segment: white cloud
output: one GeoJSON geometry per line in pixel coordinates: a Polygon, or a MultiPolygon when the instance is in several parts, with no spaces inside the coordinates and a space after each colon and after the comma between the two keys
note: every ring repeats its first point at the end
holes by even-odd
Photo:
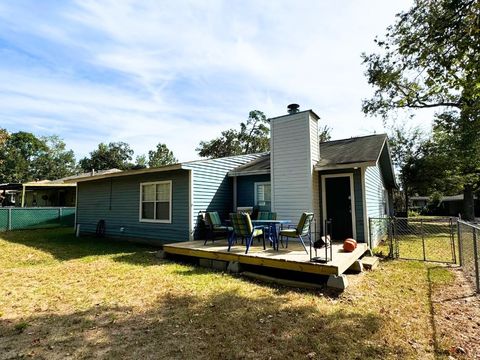
{"type": "MultiPolygon", "coordinates": [[[[382,34],[386,26],[393,22],[395,13],[410,6],[410,1],[390,2],[375,0],[360,2],[276,1],[224,2],[218,1],[147,2],[113,1],[81,1],[58,8],[51,6],[47,16],[19,16],[26,9],[13,7],[1,12],[0,21],[9,15],[5,26],[15,40],[33,34],[66,57],[57,60],[49,67],[42,68],[41,60],[32,67],[10,67],[0,71],[0,78],[7,80],[0,83],[0,117],[2,126],[37,129],[46,133],[59,132],[81,157],[101,141],[127,141],[140,154],[164,141],[182,161],[197,157],[194,150],[200,140],[208,139],[244,120],[251,109],[259,109],[271,116],[283,114],[288,103],[297,101],[304,108],[313,108],[333,130],[334,137],[345,137],[383,131],[380,119],[364,118],[360,111],[361,99],[372,93],[363,75],[360,52],[373,50],[373,36],[382,34]]],[[[29,50],[45,55],[41,45],[24,40],[20,43],[29,50]]]]}

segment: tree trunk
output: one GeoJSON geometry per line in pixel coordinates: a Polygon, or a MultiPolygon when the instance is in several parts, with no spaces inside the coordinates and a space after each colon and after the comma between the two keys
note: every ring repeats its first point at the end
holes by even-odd
{"type": "Polygon", "coordinates": [[[464,198],[463,203],[463,211],[462,218],[468,221],[473,221],[474,219],[474,196],[473,187],[470,185],[465,185],[463,191],[464,198]]]}

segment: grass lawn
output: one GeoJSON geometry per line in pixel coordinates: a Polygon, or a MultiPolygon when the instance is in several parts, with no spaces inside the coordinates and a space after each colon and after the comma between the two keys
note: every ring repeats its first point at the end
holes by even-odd
{"type": "Polygon", "coordinates": [[[326,291],[302,291],[257,283],[223,273],[157,259],[152,248],[109,240],[85,237],[76,239],[69,228],[0,233],[0,359],[27,357],[51,359],[82,358],[249,359],[309,358],[322,359],[422,359],[447,358],[446,350],[452,345],[436,334],[432,293],[454,280],[452,273],[444,267],[409,261],[385,261],[376,271],[350,277],[351,286],[343,294],[333,294],[326,291]]]}

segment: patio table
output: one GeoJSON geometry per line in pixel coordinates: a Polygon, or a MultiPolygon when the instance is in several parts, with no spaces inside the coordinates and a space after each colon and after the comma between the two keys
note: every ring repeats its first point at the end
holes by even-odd
{"type": "Polygon", "coordinates": [[[278,242],[279,235],[279,231],[282,226],[291,223],[291,220],[251,220],[253,225],[262,225],[269,226],[271,230],[272,229],[275,231],[269,231],[269,241],[271,241],[275,250],[279,251],[279,240],[278,242]],[[277,229],[277,225],[278,227],[279,225],[278,230],[277,229]]]}

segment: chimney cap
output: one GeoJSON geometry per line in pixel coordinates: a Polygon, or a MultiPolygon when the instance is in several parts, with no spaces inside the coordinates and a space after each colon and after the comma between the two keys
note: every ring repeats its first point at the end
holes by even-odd
{"type": "Polygon", "coordinates": [[[287,106],[288,112],[290,114],[294,114],[299,112],[299,109],[300,105],[298,104],[292,103],[287,106]]]}

